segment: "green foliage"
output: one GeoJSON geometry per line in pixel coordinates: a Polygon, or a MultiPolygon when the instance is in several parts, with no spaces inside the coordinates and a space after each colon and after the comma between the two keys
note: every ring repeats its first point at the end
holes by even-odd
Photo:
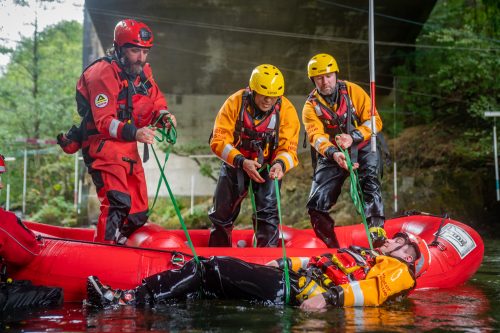
{"type": "MultiPolygon", "coordinates": [[[[163,225],[168,225],[170,220],[177,219],[176,211],[172,203],[168,197],[160,197],[156,203],[154,208],[151,214],[149,219],[154,222],[163,225]]],[[[184,208],[185,204],[183,201],[178,201],[176,198],[176,203],[181,210],[184,208]]],[[[178,221],[177,223],[178,227],[179,225],[178,221]]]]}
{"type": "Polygon", "coordinates": [[[67,130],[76,119],[74,96],[75,83],[81,73],[82,27],[78,22],[65,21],[52,26],[37,34],[35,38],[23,38],[12,55],[10,63],[6,67],[5,73],[0,79],[0,133],[5,141],[16,137],[47,138],[54,138],[58,132],[67,130]]]}
{"type": "MultiPolygon", "coordinates": [[[[8,172],[3,178],[4,182],[11,185],[11,209],[22,210],[22,200],[24,149],[28,149],[27,170],[27,187],[26,208],[28,214],[35,214],[29,218],[42,222],[58,224],[72,224],[76,221],[73,206],[74,182],[73,178],[74,156],[64,155],[57,147],[42,148],[38,145],[26,145],[21,142],[16,142],[16,138],[55,138],[56,134],[69,128],[76,120],[74,95],[76,82],[81,72],[82,62],[82,26],[77,22],[66,21],[47,28],[41,32],[35,31],[33,38],[23,38],[11,53],[11,59],[0,79],[0,149],[3,154],[17,159],[8,163],[8,172]]],[[[3,192],[0,201],[5,203],[5,197],[3,192]]]]}
{"type": "Polygon", "coordinates": [[[32,218],[35,221],[55,225],[72,226],[76,226],[76,215],[75,210],[72,204],[68,202],[65,198],[61,196],[56,196],[58,197],[53,197],[43,204],[36,214],[34,214],[32,218]]]}
{"type": "Polygon", "coordinates": [[[438,119],[453,119],[470,127],[470,120],[475,120],[479,128],[483,128],[485,123],[482,119],[485,110],[498,110],[500,97],[500,80],[496,77],[500,66],[500,48],[498,42],[498,16],[500,12],[495,4],[490,1],[477,1],[472,4],[464,0],[438,1],[430,18],[417,41],[417,51],[407,60],[406,64],[394,71],[398,78],[398,89],[403,92],[399,98],[405,109],[413,112],[412,117],[407,117],[406,124],[411,125],[426,123],[438,119]],[[491,13],[496,13],[494,19],[491,13]]]}

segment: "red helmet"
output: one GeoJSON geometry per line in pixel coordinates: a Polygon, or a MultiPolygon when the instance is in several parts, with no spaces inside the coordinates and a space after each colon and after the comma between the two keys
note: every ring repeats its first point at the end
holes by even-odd
{"type": "Polygon", "coordinates": [[[150,28],[145,24],[141,22],[131,19],[126,19],[119,22],[116,26],[114,32],[114,42],[116,46],[121,47],[128,44],[144,48],[151,48],[153,45],[153,34],[150,28]]]}
{"type": "Polygon", "coordinates": [[[5,159],[5,157],[4,156],[0,154],[0,173],[2,173],[6,172],[5,159]]]}
{"type": "Polygon", "coordinates": [[[423,239],[418,236],[408,232],[399,232],[394,235],[394,238],[398,237],[402,237],[406,240],[408,244],[412,244],[417,252],[417,257],[413,263],[415,276],[417,278],[425,273],[429,267],[431,260],[431,255],[427,243],[423,239]]]}

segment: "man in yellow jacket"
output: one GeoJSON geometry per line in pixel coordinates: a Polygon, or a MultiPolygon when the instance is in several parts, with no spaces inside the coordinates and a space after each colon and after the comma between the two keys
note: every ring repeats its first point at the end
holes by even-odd
{"type": "MultiPolygon", "coordinates": [[[[406,293],[415,287],[416,279],[427,270],[430,260],[430,252],[424,240],[412,233],[403,232],[395,234],[394,238],[385,240],[380,248],[372,250],[353,246],[312,258],[287,258],[289,269],[289,299],[291,305],[297,305],[306,310],[314,310],[328,307],[377,306],[406,293]]],[[[200,258],[199,263],[191,259],[182,268],[159,273],[144,279],[141,285],[132,290],[113,289],[102,284],[96,276],[89,276],[87,284],[87,305],[94,307],[106,307],[114,305],[133,305],[140,306],[167,303],[173,300],[182,300],[187,298],[230,299],[246,300],[268,304],[284,304],[287,296],[283,259],[274,260],[266,266],[249,263],[230,257],[200,258]]]]}
{"type": "Polygon", "coordinates": [[[250,76],[249,87],[239,90],[229,97],[222,106],[216,118],[210,142],[211,149],[223,162],[213,200],[213,206],[208,213],[213,225],[208,246],[231,247],[233,224],[239,213],[242,200],[247,194],[250,182],[255,196],[256,214],[252,217],[258,247],[275,247],[278,243],[278,206],[274,182],[275,178],[281,181],[283,175],[298,164],[297,148],[300,125],[296,110],[289,100],[283,96],[285,87],[283,75],[277,67],[269,64],[264,64],[256,67],[250,76]]]}
{"type": "MultiPolygon", "coordinates": [[[[335,59],[330,54],[319,54],[311,58],[308,64],[308,76],[316,87],[309,95],[303,108],[302,119],[310,144],[317,159],[317,164],[313,165],[315,171],[307,206],[312,226],[317,236],[324,241],[328,247],[339,247],[334,230],[335,220],[329,215],[329,211],[336,202],[341,192],[342,185],[349,174],[344,154],[338,148],[349,149],[353,167],[357,168],[365,206],[365,214],[373,233],[373,240],[377,243],[380,230],[384,225],[384,211],[378,174],[379,157],[378,153],[371,152],[369,142],[371,135],[370,121],[371,117],[371,100],[364,90],[354,83],[338,79],[339,68],[335,59]]],[[[380,132],[382,128],[382,121],[379,115],[375,110],[375,121],[376,131],[380,132]]]]}

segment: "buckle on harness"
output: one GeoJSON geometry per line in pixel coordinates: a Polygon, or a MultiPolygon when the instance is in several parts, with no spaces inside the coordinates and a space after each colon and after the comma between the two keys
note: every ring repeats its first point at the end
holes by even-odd
{"type": "Polygon", "coordinates": [[[183,254],[175,252],[172,256],[171,259],[171,263],[174,265],[181,267],[183,266],[185,262],[185,258],[183,254]]]}

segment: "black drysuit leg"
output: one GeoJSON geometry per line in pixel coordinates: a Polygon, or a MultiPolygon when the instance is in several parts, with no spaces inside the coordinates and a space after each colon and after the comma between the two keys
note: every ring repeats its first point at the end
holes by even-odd
{"type": "Polygon", "coordinates": [[[370,227],[384,227],[384,207],[381,192],[381,185],[378,176],[379,152],[371,152],[370,144],[360,149],[358,154],[359,168],[358,172],[360,185],[363,193],[363,197],[365,204],[365,214],[370,227]]]}
{"type": "MultiPolygon", "coordinates": [[[[232,231],[234,222],[239,214],[242,201],[248,193],[249,177],[241,170],[235,169],[223,163],[213,199],[213,205],[208,214],[213,226],[210,236],[209,246],[228,247],[232,246],[232,231]],[[242,173],[242,177],[238,177],[238,172],[242,173]],[[240,185],[238,182],[244,182],[240,185]]],[[[261,176],[266,180],[264,183],[252,183],[252,188],[255,194],[256,216],[253,216],[253,221],[258,247],[274,247],[278,246],[279,236],[279,232],[278,228],[279,222],[276,191],[274,181],[269,178],[267,168],[261,172],[261,176]]]]}
{"type": "Polygon", "coordinates": [[[208,211],[208,216],[213,225],[210,235],[209,244],[210,247],[231,247],[232,243],[232,231],[234,222],[238,216],[240,211],[241,203],[245,196],[248,185],[248,177],[244,178],[244,184],[238,185],[237,169],[235,169],[223,162],[213,198],[213,207],[208,211]],[[241,188],[244,193],[239,193],[241,188]]]}
{"type": "Polygon", "coordinates": [[[339,245],[334,230],[335,222],[333,218],[329,215],[329,211],[336,202],[341,192],[342,185],[349,174],[334,161],[330,161],[321,156],[319,157],[312,184],[307,206],[311,221],[311,224],[317,236],[329,247],[338,247],[339,245]]]}
{"type": "MultiPolygon", "coordinates": [[[[201,259],[199,266],[195,260],[188,261],[181,269],[167,271],[154,275],[143,280],[143,284],[135,290],[137,304],[153,303],[158,304],[172,300],[181,300],[191,297],[244,300],[262,302],[266,304],[285,304],[286,284],[284,271],[278,268],[249,263],[230,257],[212,257],[208,259],[201,259]]],[[[297,293],[298,277],[294,272],[290,272],[290,304],[297,304],[296,297],[297,293]]]]}

